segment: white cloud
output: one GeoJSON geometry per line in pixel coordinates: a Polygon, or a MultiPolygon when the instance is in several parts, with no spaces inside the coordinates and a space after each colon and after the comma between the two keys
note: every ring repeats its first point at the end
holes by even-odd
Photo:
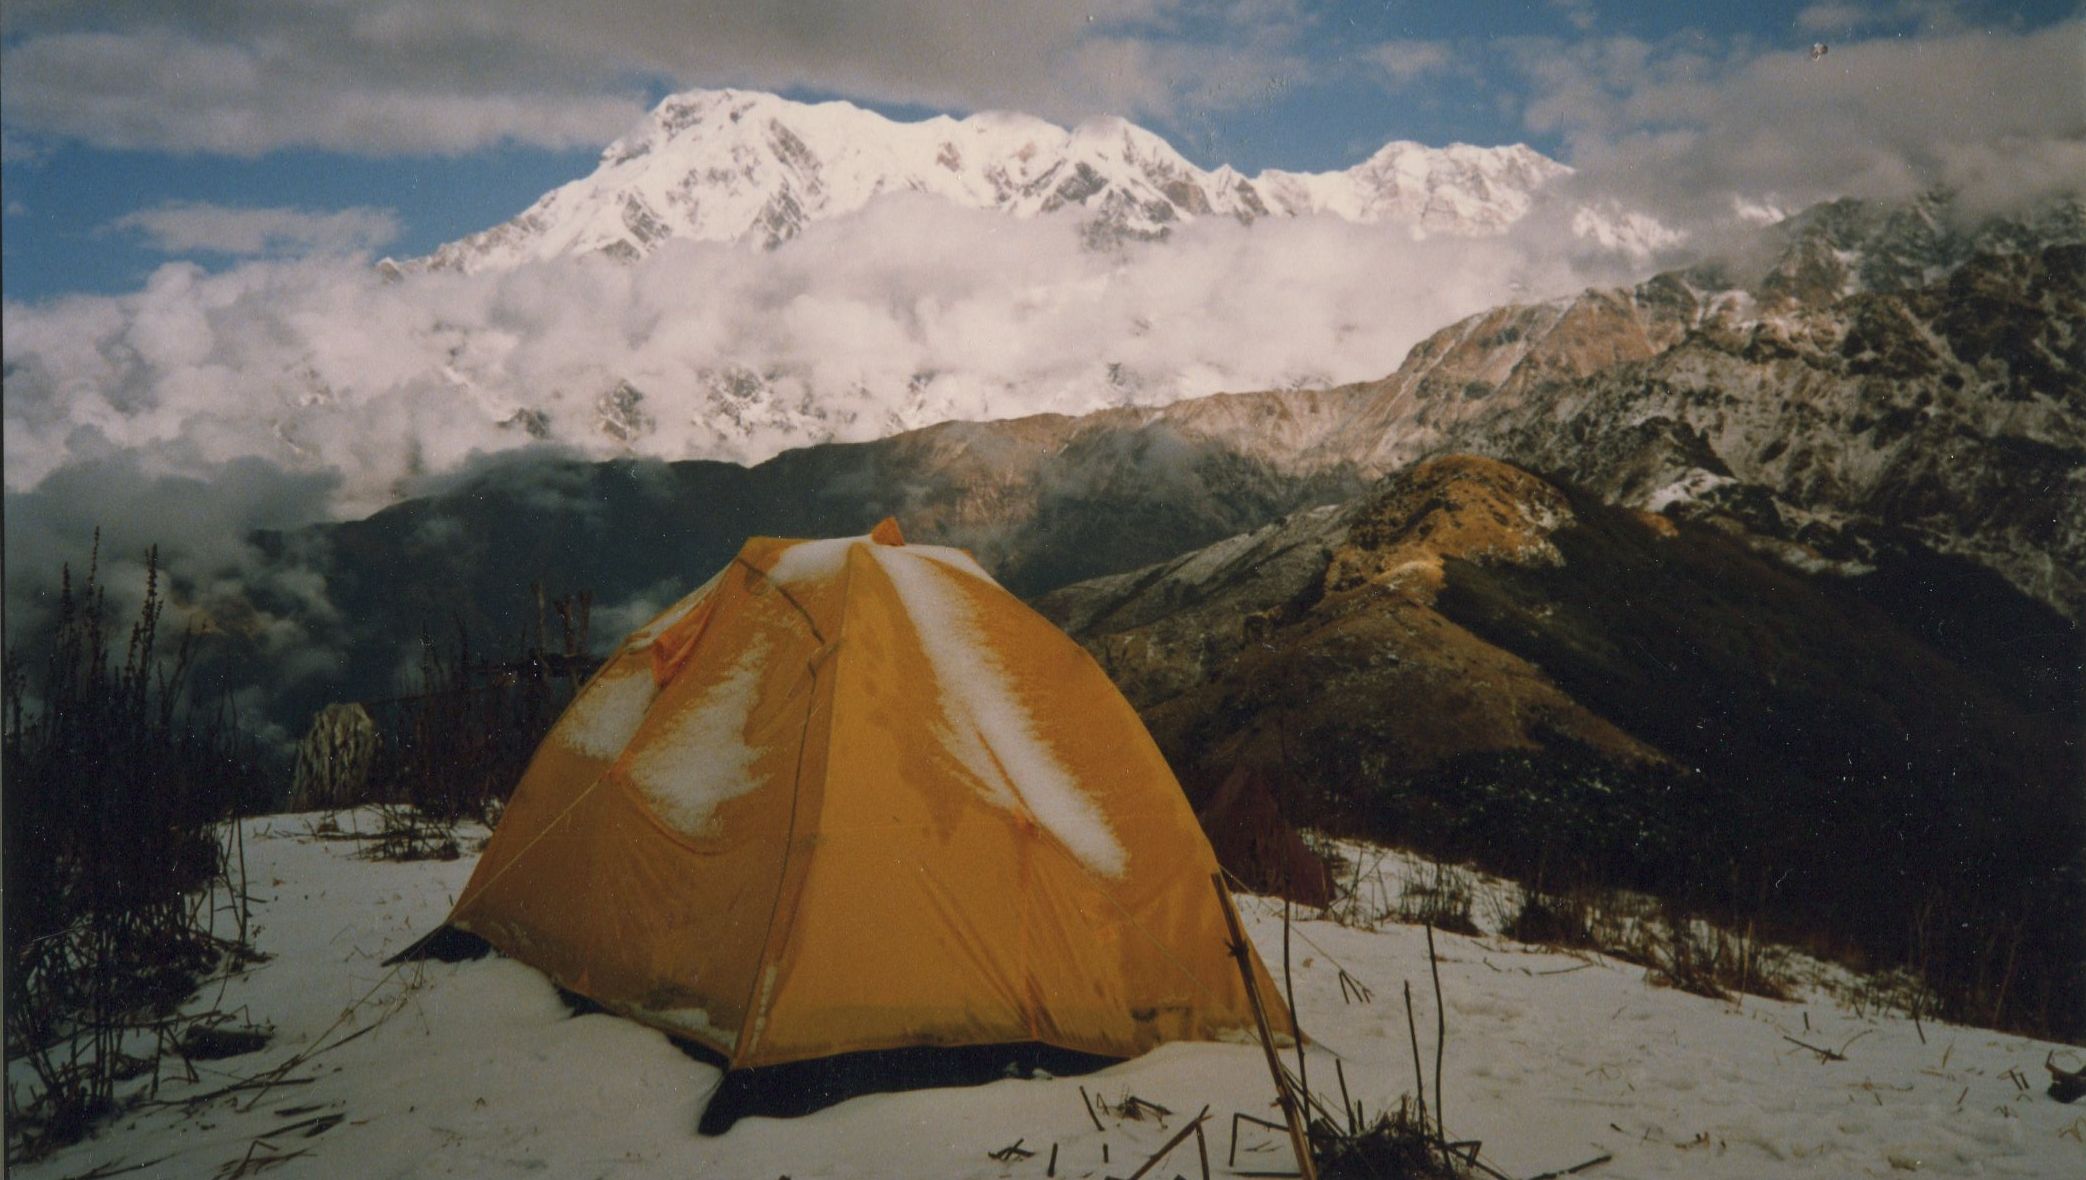
{"type": "Polygon", "coordinates": [[[387,283],[370,268],[324,259],[244,263],[219,274],[170,263],[135,294],[4,305],[6,485],[26,490],[71,464],[109,455],[138,455],[150,471],[202,478],[245,457],[340,481],[339,511],[370,511],[413,480],[455,468],[473,455],[531,444],[515,414],[539,415],[554,440],[605,457],[623,446],[601,428],[602,399],[624,380],[639,389],[652,427],[633,445],[656,457],[759,459],[816,431],[856,440],[931,421],[1086,409],[1219,391],[1382,377],[1425,332],[1522,291],[1558,292],[1601,276],[1556,253],[1539,227],[1511,239],[1412,242],[1400,230],[1328,220],[1198,221],[1167,242],[1100,254],[1081,247],[1077,223],[1064,217],[1019,221],[904,195],[810,230],[779,251],[677,242],[637,267],[574,259],[479,276],[425,274],[387,283]],[[769,400],[751,404],[732,391],[751,374],[765,376],[769,400]]]}
{"type": "Polygon", "coordinates": [[[1968,210],[2009,207],[2080,183],[2086,151],[2086,72],[2079,67],[2086,25],[2075,21],[2036,32],[1894,37],[1835,43],[1829,56],[1812,61],[1807,45],[1770,52],[1683,39],[1657,44],[1621,37],[1578,42],[1524,41],[1509,46],[1516,67],[1534,88],[1523,111],[1530,130],[1566,136],[1569,162],[1581,170],[1571,187],[1612,195],[1674,223],[1704,223],[1727,215],[1733,198],[1795,208],[1835,196],[1898,198],[1939,185],[1958,189],[1968,210]]]}
{"type": "Polygon", "coordinates": [[[1597,14],[1592,0],[1548,0],[1549,7],[1557,11],[1576,29],[1582,32],[1590,31],[1597,22],[1597,14]]]}
{"type": "Polygon", "coordinates": [[[105,227],[110,232],[140,234],[151,248],[165,254],[219,254],[245,256],[317,253],[358,253],[376,250],[396,239],[401,227],[390,210],[361,207],[325,212],[288,208],[231,207],[205,203],[174,202],[124,215],[105,227]]]}
{"type": "Polygon", "coordinates": [[[1833,0],[1827,2],[1814,4],[1801,10],[1796,17],[1796,28],[1808,34],[1844,34],[1873,21],[1872,10],[1861,5],[1833,0]]]}
{"type": "Polygon", "coordinates": [[[593,146],[612,138],[641,113],[635,95],[608,92],[603,80],[541,72],[503,78],[498,70],[474,80],[459,62],[449,69],[405,55],[385,60],[378,45],[308,22],[242,41],[176,27],[135,26],[119,32],[63,31],[25,37],[3,50],[6,118],[12,128],[42,136],[69,137],[107,148],[152,148],[251,156],[293,145],[366,153],[465,151],[509,140],[551,147],[593,146]]]}
{"type": "Polygon", "coordinates": [[[462,0],[434,5],[394,0],[348,5],[305,0],[196,9],[172,0],[139,0],[112,10],[49,5],[11,12],[0,74],[12,134],[77,139],[97,146],[256,155],[294,145],[373,154],[461,152],[509,141],[559,148],[604,144],[641,116],[635,80],[664,77],[678,85],[741,85],[773,90],[804,87],[869,99],[965,109],[1016,108],[1063,120],[1101,113],[1160,117],[1190,102],[1205,106],[1241,101],[1297,66],[1283,48],[1305,23],[1284,4],[1246,6],[1254,29],[1243,36],[1230,8],[1211,17],[1165,0],[1044,0],[1016,5],[979,5],[970,0],[815,0],[785,5],[669,0],[576,6],[557,0],[462,0]]]}
{"type": "Polygon", "coordinates": [[[1886,30],[1935,34],[1959,32],[1966,27],[1966,12],[1953,0],[1893,0],[1877,3],[1855,3],[1848,0],[1822,0],[1799,11],[1795,19],[1796,29],[1809,34],[1849,36],[1858,31],[1886,30]]]}
{"type": "Polygon", "coordinates": [[[1448,72],[1452,65],[1451,49],[1446,42],[1415,40],[1393,40],[1376,45],[1365,54],[1365,59],[1382,70],[1393,88],[1402,88],[1426,77],[1448,72]]]}

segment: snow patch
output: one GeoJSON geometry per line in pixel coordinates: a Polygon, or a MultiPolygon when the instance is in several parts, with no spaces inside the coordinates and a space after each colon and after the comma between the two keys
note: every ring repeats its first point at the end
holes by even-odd
{"type": "Polygon", "coordinates": [[[618,756],[637,731],[658,692],[646,661],[622,658],[610,664],[570,705],[550,736],[566,749],[587,757],[608,761],[618,756]]]}
{"type": "Polygon", "coordinates": [[[789,585],[829,580],[838,576],[844,566],[848,550],[857,544],[869,543],[866,535],[838,538],[804,541],[785,550],[766,574],[772,582],[789,585]]]}
{"type": "Polygon", "coordinates": [[[1020,699],[1005,667],[983,640],[972,607],[939,570],[950,568],[944,560],[906,549],[878,547],[875,556],[899,594],[934,673],[951,749],[995,805],[1031,816],[1088,867],[1111,877],[1123,874],[1128,855],[1093,802],[1038,735],[1033,717],[1020,699]]]}
{"type": "Polygon", "coordinates": [[[626,647],[631,650],[639,650],[648,646],[662,634],[677,624],[703,602],[722,580],[725,570],[721,569],[696,589],[679,600],[644,626],[626,637],[626,647]]]}
{"type": "Polygon", "coordinates": [[[907,545],[906,552],[936,562],[944,567],[967,575],[994,586],[1000,585],[968,552],[955,548],[924,545],[907,545]]]}
{"type": "Polygon", "coordinates": [[[737,1049],[738,1030],[721,1027],[712,1021],[706,1010],[692,1007],[668,1009],[644,1009],[642,1015],[647,1021],[685,1033],[715,1045],[721,1045],[729,1051],[737,1049]]]}
{"type": "Polygon", "coordinates": [[[758,753],[746,744],[745,731],[756,702],[769,644],[757,635],[723,677],[665,723],[661,732],[630,759],[629,777],[665,822],[688,835],[704,835],[719,804],[752,791],[757,784],[751,772],[758,753]]]}
{"type": "MultiPolygon", "coordinates": [[[[859,544],[884,549],[865,535],[800,542],[783,552],[767,575],[773,581],[787,585],[828,580],[837,577],[844,567],[848,551],[859,544]]],[[[905,545],[904,551],[996,586],[998,582],[965,551],[948,547],[925,545],[905,545]]]]}
{"type": "Polygon", "coordinates": [[[1678,479],[1652,493],[1645,503],[1646,510],[1659,513],[1673,504],[1699,500],[1715,488],[1737,482],[1734,478],[1716,474],[1700,468],[1690,470],[1678,479]]]}

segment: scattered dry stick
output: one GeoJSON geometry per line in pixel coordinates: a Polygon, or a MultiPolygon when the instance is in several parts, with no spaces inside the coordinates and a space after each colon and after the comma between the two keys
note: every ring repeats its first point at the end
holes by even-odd
{"type": "Polygon", "coordinates": [[[1197,1132],[1208,1116],[1208,1106],[1204,1106],[1201,1111],[1187,1126],[1186,1124],[1126,1180],[1139,1180],[1165,1159],[1170,1152],[1190,1135],[1197,1132]]]}
{"type": "Polygon", "coordinates": [[[1105,1132],[1105,1128],[1094,1111],[1092,1103],[1082,1084],[1079,1091],[1084,1106],[1097,1131],[1105,1132]]]}
{"type": "Polygon", "coordinates": [[[1032,1157],[1038,1153],[1025,1149],[1022,1145],[1025,1139],[1017,1139],[1015,1142],[1003,1148],[987,1153],[989,1158],[1003,1163],[1032,1157]]]}
{"type": "Polygon", "coordinates": [[[1580,1173],[1598,1165],[1612,1160],[1612,1155],[1603,1152],[1603,1154],[1568,1168],[1539,1174],[1529,1180],[1556,1180],[1556,1178],[1580,1173]]]}
{"type": "Polygon", "coordinates": [[[1236,1161],[1239,1126],[1241,1122],[1250,1123],[1271,1130],[1282,1131],[1286,1130],[1285,1125],[1240,1112],[1235,1112],[1232,1123],[1230,1148],[1227,1161],[1227,1167],[1236,1168],[1236,1161]]]}
{"type": "Polygon", "coordinates": [[[1783,1039],[1793,1044],[1817,1054],[1820,1058],[1821,1064],[1833,1061],[1845,1061],[1844,1055],[1836,1051],[1819,1047],[1797,1039],[1784,1034],[1783,1039]]]}

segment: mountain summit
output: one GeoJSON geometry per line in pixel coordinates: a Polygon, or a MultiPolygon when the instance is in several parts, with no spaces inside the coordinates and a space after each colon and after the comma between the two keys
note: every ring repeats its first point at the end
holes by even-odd
{"type": "Polygon", "coordinates": [[[1326,173],[1264,172],[1250,178],[1227,166],[1199,169],[1158,135],[1119,118],[1094,118],[1068,130],[1032,116],[1002,111],[901,123],[843,101],[805,104],[750,90],[698,90],[666,97],[635,130],[608,146],[593,174],[555,189],[511,221],[443,246],[419,262],[431,268],[476,272],[561,256],[595,253],[636,261],[672,238],[779,245],[815,221],[857,211],[878,195],[908,191],[936,195],[962,206],[1032,217],[1076,206],[1093,241],[1157,237],[1200,217],[1258,218],[1323,213],[1353,221],[1401,225],[1416,236],[1499,233],[1527,212],[1539,188],[1572,170],[1522,145],[1492,148],[1392,142],[1352,169],[1326,173]]]}

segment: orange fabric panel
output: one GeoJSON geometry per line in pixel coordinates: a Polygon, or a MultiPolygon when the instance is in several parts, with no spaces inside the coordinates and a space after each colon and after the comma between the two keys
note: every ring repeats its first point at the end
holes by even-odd
{"type": "Polygon", "coordinates": [[[705,601],[692,610],[683,620],[661,634],[651,645],[651,666],[655,683],[662,686],[669,682],[685,664],[694,651],[696,644],[714,611],[714,601],[705,601]]]}
{"type": "Polygon", "coordinates": [[[949,748],[934,667],[923,654],[914,619],[877,564],[866,553],[850,555],[831,744],[847,752],[824,787],[817,844],[775,972],[764,1035],[742,1047],[740,1064],[771,1064],[862,1048],[1039,1040],[1088,1051],[1128,1055],[1171,1039],[1245,1035],[1251,1019],[1208,878],[1216,866],[1177,784],[1127,704],[1077,645],[1003,592],[956,572],[930,571],[970,608],[970,621],[1013,686],[1049,753],[1082,784],[1132,858],[1120,878],[1101,878],[1030,814],[998,804],[949,748]]]}

